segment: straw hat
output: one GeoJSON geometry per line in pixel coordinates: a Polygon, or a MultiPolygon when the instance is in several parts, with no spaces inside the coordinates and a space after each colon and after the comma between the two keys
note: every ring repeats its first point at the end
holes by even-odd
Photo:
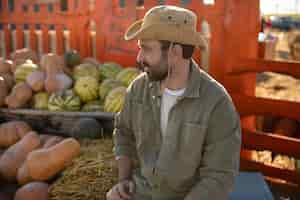
{"type": "Polygon", "coordinates": [[[144,18],[137,21],[132,24],[127,30],[125,34],[125,40],[142,39],[164,40],[178,43],[196,46],[202,49],[206,48],[206,41],[204,37],[201,33],[196,30],[197,21],[197,17],[194,12],[187,9],[174,6],[166,5],[161,6],[157,6],[152,8],[145,14],[144,18]]]}

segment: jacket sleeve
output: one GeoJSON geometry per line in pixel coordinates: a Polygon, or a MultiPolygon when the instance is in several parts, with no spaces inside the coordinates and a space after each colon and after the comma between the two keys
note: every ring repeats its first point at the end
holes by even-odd
{"type": "Polygon", "coordinates": [[[185,198],[185,200],[193,200],[197,199],[202,200],[208,200],[215,199],[222,200],[228,199],[228,196],[233,187],[235,177],[239,170],[240,149],[241,143],[241,138],[240,121],[238,113],[236,112],[230,97],[226,96],[215,105],[208,122],[208,126],[203,155],[198,171],[197,183],[192,188],[185,198]]]}
{"type": "Polygon", "coordinates": [[[137,156],[136,150],[134,132],[133,134],[131,123],[132,125],[131,119],[132,115],[131,110],[131,87],[127,88],[127,92],[122,110],[117,114],[116,113],[115,121],[115,125],[113,134],[114,144],[114,151],[116,158],[124,156],[126,156],[133,159],[136,159],[136,154],[137,156]]]}

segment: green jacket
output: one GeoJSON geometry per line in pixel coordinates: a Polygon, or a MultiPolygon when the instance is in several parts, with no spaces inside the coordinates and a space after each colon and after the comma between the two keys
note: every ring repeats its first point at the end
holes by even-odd
{"type": "Polygon", "coordinates": [[[189,81],[183,95],[170,110],[165,138],[163,141],[160,126],[160,107],[161,97],[160,84],[156,82],[150,82],[145,73],[139,76],[128,89],[123,109],[116,117],[114,134],[115,150],[116,156],[126,156],[139,161],[140,167],[134,172],[133,177],[136,187],[136,199],[173,200],[179,199],[192,200],[219,200],[226,199],[233,186],[235,177],[239,170],[239,162],[241,139],[240,121],[231,99],[224,87],[199,68],[196,64],[192,61],[189,81]]]}

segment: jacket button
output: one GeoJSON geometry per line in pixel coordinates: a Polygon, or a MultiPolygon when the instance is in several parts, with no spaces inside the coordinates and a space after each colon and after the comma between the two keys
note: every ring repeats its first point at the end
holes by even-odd
{"type": "Polygon", "coordinates": [[[142,182],[145,187],[147,184],[147,183],[144,179],[142,182]]]}
{"type": "Polygon", "coordinates": [[[152,174],[155,175],[156,170],[154,166],[152,169],[152,174]]]}

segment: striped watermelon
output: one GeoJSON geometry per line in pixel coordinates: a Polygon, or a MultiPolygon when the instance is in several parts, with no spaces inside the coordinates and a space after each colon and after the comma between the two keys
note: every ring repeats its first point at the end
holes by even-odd
{"type": "Polygon", "coordinates": [[[137,68],[129,67],[130,68],[126,68],[119,72],[116,77],[116,80],[120,81],[121,83],[127,87],[128,87],[133,80],[138,76],[140,72],[137,68]]]}
{"type": "Polygon", "coordinates": [[[97,79],[93,78],[95,77],[86,76],[84,77],[80,77],[75,83],[74,89],[76,94],[80,97],[81,101],[86,102],[96,100],[98,97],[98,91],[99,85],[97,79]]]}
{"type": "Polygon", "coordinates": [[[95,101],[91,101],[86,103],[82,108],[81,110],[85,112],[103,112],[104,110],[103,106],[104,108],[103,102],[96,100],[95,101]]]}
{"type": "Polygon", "coordinates": [[[112,79],[105,79],[100,85],[99,90],[99,94],[101,99],[104,100],[108,93],[113,89],[117,87],[123,86],[122,85],[122,83],[116,80],[112,79]]]}
{"type": "Polygon", "coordinates": [[[100,66],[99,73],[100,71],[100,80],[103,80],[107,78],[111,78],[114,79],[118,73],[122,70],[122,66],[116,63],[112,62],[107,62],[100,66]]]}
{"type": "Polygon", "coordinates": [[[76,111],[80,110],[81,106],[81,102],[79,97],[72,91],[74,90],[64,90],[66,91],[62,91],[55,93],[53,93],[50,97],[48,103],[48,110],[53,111],[76,111]]]}
{"type": "Polygon", "coordinates": [[[104,110],[105,112],[109,112],[116,113],[120,111],[121,111],[122,108],[124,103],[126,92],[126,88],[122,86],[120,87],[118,87],[110,91],[106,98],[105,97],[104,110]]]}
{"type": "Polygon", "coordinates": [[[86,63],[82,64],[81,64],[74,67],[73,72],[73,78],[74,80],[78,80],[81,77],[87,76],[91,76],[97,79],[98,81],[99,79],[99,73],[98,68],[94,65],[86,63]]]}

